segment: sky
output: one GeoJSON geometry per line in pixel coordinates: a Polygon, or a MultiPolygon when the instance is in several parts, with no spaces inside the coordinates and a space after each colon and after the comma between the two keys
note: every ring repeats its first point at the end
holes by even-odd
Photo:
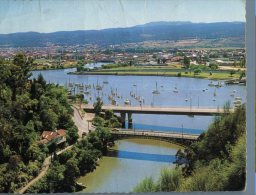
{"type": "Polygon", "coordinates": [[[178,21],[203,22],[207,23],[214,22],[222,22],[245,21],[245,0],[0,0],[0,34],[5,34],[19,32],[26,32],[30,31],[47,33],[48,32],[82,30],[94,30],[121,27],[128,27],[158,21],[178,21]]]}

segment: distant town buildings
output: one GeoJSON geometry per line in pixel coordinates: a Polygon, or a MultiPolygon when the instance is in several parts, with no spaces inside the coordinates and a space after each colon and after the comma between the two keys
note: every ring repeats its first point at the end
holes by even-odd
{"type": "Polygon", "coordinates": [[[222,66],[231,66],[245,58],[245,49],[233,48],[235,49],[219,49],[215,48],[211,49],[189,49],[167,48],[162,48],[156,43],[128,43],[120,45],[101,46],[89,44],[85,45],[61,46],[49,44],[45,47],[19,48],[8,48],[4,47],[0,48],[0,57],[10,61],[17,52],[22,52],[29,56],[33,57],[35,60],[35,65],[47,67],[63,65],[64,64],[75,64],[80,60],[87,62],[89,61],[96,62],[100,61],[104,62],[125,63],[132,65],[166,65],[173,62],[182,62],[185,56],[189,58],[192,64],[200,64],[209,65],[210,62],[222,66]],[[151,47],[143,47],[148,44],[151,47]],[[154,44],[159,47],[153,48],[154,44]]]}

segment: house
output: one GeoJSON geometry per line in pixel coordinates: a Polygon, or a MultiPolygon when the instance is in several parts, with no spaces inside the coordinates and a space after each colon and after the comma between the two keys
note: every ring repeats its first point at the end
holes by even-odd
{"type": "Polygon", "coordinates": [[[60,130],[52,131],[43,131],[43,132],[40,138],[40,142],[41,144],[45,144],[49,146],[50,145],[55,142],[58,145],[66,141],[66,130],[62,129],[58,129],[60,130]]]}

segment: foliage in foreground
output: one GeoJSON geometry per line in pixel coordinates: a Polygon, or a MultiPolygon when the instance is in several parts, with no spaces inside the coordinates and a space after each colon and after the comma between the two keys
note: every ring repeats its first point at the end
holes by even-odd
{"type": "Polygon", "coordinates": [[[69,144],[74,143],[77,138],[77,130],[71,118],[72,110],[67,100],[67,92],[61,87],[51,84],[47,84],[41,75],[34,79],[30,79],[31,73],[31,68],[33,60],[22,54],[17,54],[12,61],[0,61],[0,192],[14,192],[19,188],[27,183],[38,174],[44,160],[49,154],[48,148],[44,145],[39,144],[40,134],[45,130],[53,130],[62,128],[67,130],[67,140],[69,144]]]}
{"type": "Polygon", "coordinates": [[[246,160],[245,117],[245,106],[243,105],[234,112],[236,113],[230,113],[226,115],[216,118],[206,133],[202,134],[199,141],[194,143],[188,148],[183,151],[177,151],[177,167],[174,169],[167,169],[163,170],[158,181],[154,182],[151,178],[147,178],[135,187],[134,191],[137,192],[176,191],[180,192],[199,191],[234,191],[243,190],[245,186],[246,172],[246,160]]]}
{"type": "Polygon", "coordinates": [[[96,168],[97,164],[97,160],[101,157],[107,148],[107,143],[111,140],[110,131],[106,128],[101,127],[97,127],[95,131],[91,133],[86,137],[78,143],[70,150],[63,153],[58,156],[55,156],[52,164],[50,168],[45,177],[44,177],[33,186],[27,190],[27,193],[38,193],[61,192],[73,192],[77,191],[77,187],[76,180],[80,175],[84,175],[92,171],[96,168]]]}

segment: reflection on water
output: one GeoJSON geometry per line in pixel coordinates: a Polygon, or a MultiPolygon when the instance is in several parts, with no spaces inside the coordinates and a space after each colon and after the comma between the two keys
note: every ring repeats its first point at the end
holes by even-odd
{"type": "Polygon", "coordinates": [[[162,168],[173,166],[174,167],[173,163],[177,150],[181,148],[180,146],[170,143],[158,140],[142,139],[137,139],[127,139],[117,141],[115,145],[107,156],[105,156],[99,161],[99,165],[95,171],[84,176],[79,178],[78,181],[86,185],[88,187],[82,191],[85,192],[92,192],[96,193],[111,192],[131,192],[134,187],[142,180],[146,177],[152,176],[156,180],[158,177],[162,168]]]}
{"type": "MultiPolygon", "coordinates": [[[[150,125],[143,124],[133,123],[132,129],[143,130],[151,131],[149,130],[156,131],[162,131],[173,132],[180,133],[184,132],[183,133],[196,134],[200,134],[205,131],[200,129],[186,128],[184,128],[180,127],[182,128],[175,127],[169,126],[171,127],[166,126],[162,126],[150,125]]],[[[126,122],[126,128],[128,128],[128,122],[126,122]]]]}
{"type": "Polygon", "coordinates": [[[107,156],[112,157],[128,159],[139,160],[149,161],[164,162],[170,163],[171,162],[175,162],[175,155],[165,155],[148,153],[134,152],[119,150],[110,150],[107,156]]]}

